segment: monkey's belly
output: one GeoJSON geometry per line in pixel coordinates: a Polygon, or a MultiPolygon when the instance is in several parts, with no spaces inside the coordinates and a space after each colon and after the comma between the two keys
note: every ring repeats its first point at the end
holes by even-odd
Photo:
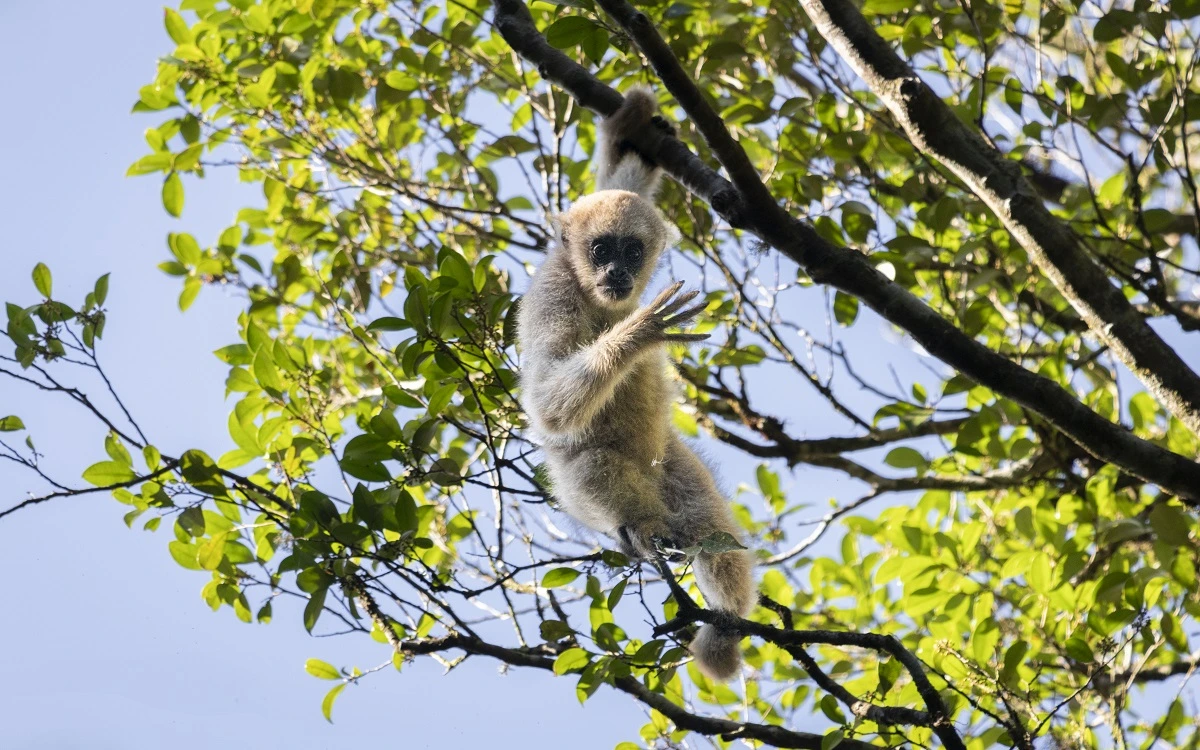
{"type": "Polygon", "coordinates": [[[554,494],[564,510],[576,520],[594,530],[611,535],[621,526],[633,522],[665,520],[667,513],[663,500],[664,482],[663,453],[656,457],[628,451],[628,446],[611,443],[593,443],[565,448],[547,447],[547,465],[554,494]]]}
{"type": "Polygon", "coordinates": [[[660,352],[648,356],[624,379],[585,431],[571,436],[551,436],[544,444],[554,494],[560,501],[564,510],[579,522],[599,532],[611,535],[622,525],[665,523],[668,514],[664,500],[664,467],[673,433],[670,421],[670,389],[663,375],[664,359],[660,352]]]}

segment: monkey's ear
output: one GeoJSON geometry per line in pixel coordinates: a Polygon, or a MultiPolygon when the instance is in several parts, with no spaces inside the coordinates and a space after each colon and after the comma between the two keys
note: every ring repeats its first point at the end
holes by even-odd
{"type": "Polygon", "coordinates": [[[560,246],[565,248],[568,241],[568,224],[566,214],[556,213],[549,216],[549,221],[555,238],[560,246]]]}

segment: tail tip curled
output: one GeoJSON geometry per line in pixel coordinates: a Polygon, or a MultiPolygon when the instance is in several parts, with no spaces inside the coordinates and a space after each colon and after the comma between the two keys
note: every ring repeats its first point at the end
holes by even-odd
{"type": "Polygon", "coordinates": [[[736,676],[740,671],[742,662],[739,637],[721,633],[712,624],[705,624],[699,630],[691,645],[691,651],[701,672],[712,679],[724,682],[736,676]]]}

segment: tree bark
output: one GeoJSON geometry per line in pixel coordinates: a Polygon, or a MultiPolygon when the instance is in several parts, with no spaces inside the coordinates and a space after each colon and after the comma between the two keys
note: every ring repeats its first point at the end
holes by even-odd
{"type": "Polygon", "coordinates": [[[1076,234],[1048,210],[1017,164],[985,141],[978,132],[958,118],[950,108],[873,29],[855,6],[846,0],[799,0],[819,32],[889,109],[916,148],[939,161],[964,182],[991,209],[1048,279],[1055,285],[1091,330],[1173,415],[1200,436],[1200,378],[1156,332],[1081,245],[1076,234]]]}

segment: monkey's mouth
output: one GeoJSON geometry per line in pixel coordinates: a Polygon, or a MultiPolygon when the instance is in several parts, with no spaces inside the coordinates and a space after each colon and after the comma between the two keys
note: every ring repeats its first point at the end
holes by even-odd
{"type": "Polygon", "coordinates": [[[621,301],[629,297],[632,292],[633,288],[632,284],[626,285],[621,285],[601,284],[600,286],[603,294],[605,297],[614,301],[621,301]]]}

